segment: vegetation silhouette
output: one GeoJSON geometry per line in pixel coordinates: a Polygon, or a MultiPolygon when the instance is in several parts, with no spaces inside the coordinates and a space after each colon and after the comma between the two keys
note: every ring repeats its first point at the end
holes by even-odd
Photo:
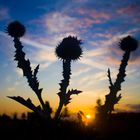
{"type": "Polygon", "coordinates": [[[110,114],[112,113],[110,112],[114,111],[114,108],[115,104],[117,104],[121,98],[122,97],[121,94],[117,95],[117,93],[121,90],[121,86],[122,82],[126,81],[124,79],[126,75],[126,66],[128,65],[128,61],[130,57],[131,52],[136,50],[138,47],[138,41],[132,37],[130,36],[126,36],[128,37],[124,37],[120,42],[119,45],[120,47],[124,52],[123,58],[122,58],[119,70],[119,74],[118,72],[116,80],[113,84],[111,77],[110,69],[108,69],[108,75],[110,86],[109,85],[110,92],[105,97],[105,101],[104,105],[102,105],[101,100],[97,100],[97,108],[96,106],[98,113],[98,114],[101,118],[105,118],[110,114]]]}
{"type": "Polygon", "coordinates": [[[57,93],[60,99],[59,105],[57,110],[55,114],[55,119],[57,120],[59,118],[61,110],[64,104],[65,106],[70,103],[71,97],[71,95],[76,94],[78,94],[82,92],[83,91],[76,90],[78,89],[72,90],[74,89],[70,90],[67,91],[67,86],[68,88],[71,72],[71,62],[72,60],[75,61],[80,58],[82,54],[82,50],[80,46],[81,44],[81,40],[78,40],[77,37],[73,37],[69,36],[69,37],[64,38],[60,44],[56,47],[56,51],[55,52],[57,56],[57,57],[61,59],[63,63],[63,71],[62,73],[63,77],[63,81],[62,79],[60,84],[59,82],[60,87],[59,91],[61,92],[57,93]]]}
{"type": "MultiPolygon", "coordinates": [[[[38,69],[39,71],[39,66],[38,64],[34,70],[33,71],[30,65],[30,61],[29,59],[25,60],[25,54],[22,49],[23,47],[20,38],[24,35],[26,31],[24,25],[23,25],[18,21],[14,21],[9,24],[7,28],[7,32],[10,36],[14,38],[14,45],[16,49],[15,54],[15,59],[18,63],[17,67],[21,68],[23,72],[23,76],[25,76],[29,85],[33,91],[34,91],[40,102],[40,105],[36,107],[32,102],[30,98],[29,97],[26,101],[23,97],[17,96],[19,97],[11,96],[13,97],[9,96],[8,97],[20,103],[30,109],[37,114],[42,118],[48,120],[52,120],[51,116],[52,110],[48,102],[45,103],[41,95],[43,89],[39,87],[39,82],[37,77],[38,69]]],[[[81,42],[82,41],[77,39],[77,37],[67,36],[69,37],[64,38],[60,44],[56,47],[56,51],[55,52],[57,56],[57,57],[61,59],[63,63],[63,81],[62,79],[60,84],[59,82],[60,87],[58,95],[60,99],[59,105],[54,117],[55,120],[58,120],[60,117],[61,111],[64,105],[66,106],[70,101],[71,99],[71,95],[81,93],[82,91],[75,89],[67,90],[69,83],[71,72],[71,60],[75,61],[80,58],[82,54],[81,42]]]]}
{"type": "Polygon", "coordinates": [[[74,140],[80,139],[81,140],[108,140],[129,139],[138,139],[139,137],[140,121],[140,113],[125,113],[127,112],[123,113],[111,114],[108,120],[99,123],[95,125],[95,123],[89,124],[91,125],[84,126],[83,122],[75,121],[65,120],[61,120],[58,125],[52,125],[48,126],[44,121],[40,122],[36,116],[30,113],[28,113],[26,119],[21,119],[17,118],[17,119],[12,118],[5,114],[1,115],[0,116],[0,124],[1,138],[7,139],[22,140],[28,139],[27,140],[33,139],[36,140],[45,140],[43,139],[52,140],[65,140],[63,139],[69,140],[73,139],[74,140]]]}
{"type": "Polygon", "coordinates": [[[23,97],[8,96],[9,98],[14,100],[20,103],[28,108],[34,112],[28,112],[26,116],[25,112],[21,115],[21,119],[18,118],[16,112],[12,118],[5,114],[0,115],[0,125],[1,137],[8,139],[23,140],[27,139],[42,140],[46,139],[51,140],[72,140],[79,140],[77,139],[86,140],[106,140],[130,139],[134,139],[139,137],[140,124],[140,113],[121,113],[113,114],[112,112],[114,109],[115,104],[117,104],[121,98],[121,94],[117,95],[117,94],[121,89],[121,85],[126,75],[125,71],[131,52],[136,50],[138,46],[138,42],[133,37],[129,36],[123,38],[120,42],[120,47],[124,52],[123,58],[120,65],[119,72],[116,79],[114,83],[112,81],[110,69],[108,69],[109,87],[110,91],[106,98],[104,105],[99,98],[97,101],[97,108],[98,112],[97,117],[102,118],[108,118],[99,121],[95,120],[86,126],[82,118],[86,119],[85,115],[81,110],[77,114],[77,120],[65,119],[72,115],[71,114],[66,106],[63,110],[63,107],[70,103],[71,95],[81,93],[82,91],[75,89],[68,90],[69,83],[71,74],[71,62],[80,59],[83,53],[81,46],[80,46],[82,42],[75,37],[69,36],[63,39],[56,47],[55,53],[58,58],[62,61],[63,69],[62,74],[63,78],[59,84],[60,86],[59,92],[57,93],[60,99],[58,107],[55,113],[54,117],[51,116],[52,110],[48,101],[44,101],[41,96],[42,90],[39,85],[37,74],[39,70],[39,66],[38,64],[34,70],[31,68],[29,59],[25,59],[25,52],[22,51],[23,47],[20,38],[24,35],[26,31],[24,25],[17,21],[14,21],[9,24],[7,28],[7,32],[10,36],[14,38],[14,45],[16,49],[15,54],[15,59],[18,63],[17,67],[21,68],[23,71],[23,76],[27,77],[27,82],[38,98],[40,104],[39,106],[35,106],[29,97],[26,101],[23,97]]]}

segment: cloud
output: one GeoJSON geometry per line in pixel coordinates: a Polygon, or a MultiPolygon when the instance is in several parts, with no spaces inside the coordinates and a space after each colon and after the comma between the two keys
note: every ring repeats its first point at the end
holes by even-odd
{"type": "Polygon", "coordinates": [[[14,87],[9,87],[7,88],[8,92],[12,92],[16,90],[16,88],[14,87]]]}
{"type": "Polygon", "coordinates": [[[110,19],[111,15],[108,13],[100,11],[86,7],[87,8],[79,8],[77,11],[79,14],[84,16],[85,18],[86,16],[92,18],[90,19],[94,19],[94,23],[101,23],[105,22],[105,21],[110,19]]]}
{"type": "Polygon", "coordinates": [[[120,107],[115,109],[117,112],[140,112],[140,104],[122,104],[120,107]]]}
{"type": "MultiPolygon", "coordinates": [[[[90,55],[90,58],[97,56],[98,56],[99,60],[104,64],[109,64],[107,65],[115,64],[119,64],[121,59],[122,59],[122,56],[124,52],[119,48],[119,43],[121,40],[123,38],[129,35],[130,35],[135,38],[135,32],[136,34],[139,30],[138,28],[134,28],[134,29],[129,30],[125,33],[121,34],[122,33],[113,34],[115,35],[111,34],[110,35],[111,37],[104,39],[92,41],[90,41],[90,44],[96,48],[92,50],[89,50],[89,55],[87,51],[85,55],[85,56],[89,58],[90,55]]],[[[137,47],[139,48],[135,51],[131,53],[131,58],[130,56],[129,64],[140,64],[140,47],[137,47]]],[[[103,33],[99,33],[103,36],[105,34],[103,33]]],[[[137,37],[136,39],[138,40],[137,37]]]]}
{"type": "MultiPolygon", "coordinates": [[[[47,31],[47,35],[45,38],[39,39],[41,42],[46,42],[44,41],[48,40],[50,41],[46,43],[52,42],[52,45],[56,44],[64,37],[70,34],[76,36],[82,36],[82,32],[84,35],[85,31],[88,31],[88,28],[92,27],[93,23],[96,20],[104,18],[105,20],[109,19],[109,15],[105,13],[98,13],[97,11],[93,10],[92,13],[88,13],[91,11],[87,10],[81,11],[84,9],[80,9],[79,14],[83,15],[81,16],[83,17],[78,17],[73,15],[69,15],[66,11],[66,13],[60,12],[54,12],[48,13],[42,16],[41,19],[39,19],[47,31]],[[94,14],[97,16],[93,17],[95,18],[86,16],[86,14],[94,14]]],[[[92,67],[101,68],[99,69],[103,69],[107,66],[103,66],[105,65],[92,60],[95,56],[100,56],[105,54],[107,52],[101,48],[99,48],[97,49],[86,51],[84,52],[84,56],[81,60],[81,63],[88,65],[92,67]]],[[[43,60],[41,61],[46,61],[50,59],[55,61],[56,59],[54,56],[54,50],[51,49],[53,48],[48,48],[51,50],[46,50],[44,49],[38,52],[37,57],[33,57],[35,58],[43,60]],[[51,53],[47,53],[47,51],[49,52],[51,53]]],[[[98,34],[98,36],[101,36],[101,34],[98,34]]],[[[106,46],[108,45],[107,43],[106,46]]],[[[105,43],[104,41],[103,43],[105,43]]]]}
{"type": "MultiPolygon", "coordinates": [[[[22,39],[23,43],[24,43],[33,47],[37,48],[37,51],[32,52],[30,55],[32,59],[34,62],[35,63],[39,63],[40,64],[40,68],[43,69],[44,69],[48,67],[57,60],[56,55],[55,57],[54,49],[53,47],[49,47],[49,46],[35,41],[34,39],[34,41],[27,38],[24,38],[22,39]]],[[[35,65],[37,64],[33,64],[35,65]]]]}
{"type": "Polygon", "coordinates": [[[139,14],[140,9],[139,5],[133,4],[129,5],[128,5],[124,7],[119,8],[117,11],[119,14],[131,16],[130,15],[136,16],[134,15],[138,16],[139,14]]]}
{"type": "Polygon", "coordinates": [[[108,67],[102,63],[100,63],[95,60],[94,60],[87,58],[82,58],[80,62],[81,63],[85,65],[92,66],[90,67],[96,68],[102,70],[104,70],[108,67]]]}
{"type": "Polygon", "coordinates": [[[9,9],[4,7],[1,7],[0,10],[0,21],[5,20],[10,18],[9,11],[9,9]]]}
{"type": "Polygon", "coordinates": [[[49,14],[48,14],[44,16],[45,24],[48,30],[50,30],[52,32],[57,33],[61,31],[62,33],[65,32],[69,32],[73,31],[73,26],[71,25],[75,22],[75,18],[69,16],[58,12],[54,12],[49,14]]]}
{"type": "Polygon", "coordinates": [[[15,70],[19,77],[20,75],[20,77],[23,76],[23,71],[21,69],[17,68],[15,70]]]}
{"type": "Polygon", "coordinates": [[[81,34],[86,31],[86,29],[92,26],[94,22],[93,21],[92,19],[86,17],[82,18],[82,17],[80,18],[73,15],[74,16],[71,16],[68,14],[60,12],[54,12],[44,15],[42,19],[44,21],[41,23],[45,23],[45,26],[48,32],[49,31],[50,33],[63,34],[72,34],[80,36],[80,34],[81,34]]]}
{"type": "Polygon", "coordinates": [[[86,68],[80,68],[80,69],[75,71],[72,76],[75,77],[80,76],[80,75],[88,72],[92,69],[88,67],[84,67],[86,68]]]}
{"type": "Polygon", "coordinates": [[[74,3],[70,4],[67,4],[58,11],[52,11],[48,12],[43,15],[41,15],[39,19],[35,19],[30,22],[43,25],[47,30],[47,32],[55,34],[66,33],[72,33],[80,36],[80,35],[84,33],[90,28],[91,28],[96,24],[104,23],[110,19],[110,14],[104,11],[101,11],[87,7],[86,6],[82,8],[79,6],[75,7],[74,3]]]}
{"type": "Polygon", "coordinates": [[[36,53],[38,54],[34,54],[36,55],[35,58],[36,56],[35,60],[37,61],[40,61],[45,62],[46,61],[53,62],[57,60],[57,59],[54,52],[56,51],[53,49],[49,49],[51,50],[42,50],[36,53]]]}
{"type": "MultiPolygon", "coordinates": [[[[108,62],[109,65],[114,64],[118,65],[122,62],[120,62],[122,58],[122,57],[119,59],[118,59],[114,57],[110,56],[108,58],[107,57],[105,61],[108,62]]],[[[131,55],[132,56],[131,54],[130,58],[129,63],[128,61],[129,65],[138,65],[139,67],[140,63],[140,56],[135,58],[136,59],[132,59],[131,55]]],[[[104,61],[104,63],[105,63],[105,62],[104,61]]]]}
{"type": "MultiPolygon", "coordinates": [[[[64,37],[70,34],[82,37],[86,32],[88,32],[92,26],[94,31],[94,24],[98,24],[107,22],[107,21],[111,20],[112,14],[107,11],[107,10],[103,11],[98,8],[97,9],[93,9],[88,5],[83,6],[82,8],[79,6],[72,9],[70,9],[71,5],[66,5],[66,7],[61,7],[63,8],[59,11],[52,11],[48,13],[46,13],[40,16],[40,18],[35,21],[38,25],[38,20],[42,28],[46,29],[46,36],[44,37],[41,36],[37,39],[32,40],[27,38],[27,37],[22,39],[23,43],[38,48],[38,52],[35,52],[31,54],[32,58],[34,58],[36,62],[43,64],[42,68],[44,67],[48,67],[51,63],[55,62],[57,58],[56,57],[54,53],[54,48],[51,46],[56,46],[59,41],[64,37]],[[73,11],[71,14],[69,10],[73,11]]],[[[87,51],[85,51],[84,56],[81,63],[94,67],[102,69],[106,69],[106,64],[113,64],[114,61],[117,64],[121,61],[115,58],[119,58],[115,56],[118,56],[122,54],[122,52],[114,47],[112,47],[119,39],[120,38],[131,32],[128,32],[122,35],[118,33],[116,34],[115,35],[109,32],[107,33],[103,32],[99,32],[93,35],[93,36],[97,38],[107,37],[105,39],[93,41],[92,42],[92,39],[87,40],[90,41],[91,45],[95,46],[95,49],[91,49],[87,51]],[[98,58],[97,59],[96,58],[94,62],[94,57],[98,58]],[[97,47],[101,47],[97,49],[96,50],[97,47]]],[[[134,31],[132,32],[136,32],[138,31],[134,31]]]]}
{"type": "Polygon", "coordinates": [[[39,49],[43,49],[50,50],[52,48],[48,46],[41,43],[39,43],[32,39],[32,40],[24,37],[24,38],[21,39],[23,42],[24,43],[28,45],[32,46],[39,49]]]}
{"type": "Polygon", "coordinates": [[[127,104],[127,107],[131,109],[129,110],[131,110],[135,112],[140,112],[140,104],[127,104]]]}
{"type": "Polygon", "coordinates": [[[41,61],[47,61],[45,60],[51,61],[55,61],[56,59],[54,52],[54,48],[44,44],[40,43],[35,40],[33,42],[33,38],[32,40],[27,38],[23,38],[20,40],[24,41],[22,42],[33,47],[37,48],[38,50],[38,52],[34,54],[37,55],[35,59],[36,59],[37,62],[40,58],[41,61]]]}
{"type": "MultiPolygon", "coordinates": [[[[37,51],[31,51],[29,55],[30,57],[29,59],[33,60],[32,66],[34,66],[38,63],[39,63],[43,66],[40,66],[41,69],[46,68],[50,65],[55,62],[57,58],[56,57],[54,52],[54,48],[50,47],[47,45],[40,43],[35,40],[32,39],[32,40],[25,37],[21,38],[21,40],[23,44],[24,46],[24,44],[32,47],[32,50],[37,49],[37,51]]],[[[1,46],[0,47],[5,47],[6,44],[7,50],[7,51],[4,50],[5,53],[6,51],[9,55],[9,48],[12,48],[10,42],[11,41],[10,38],[6,33],[0,31],[0,36],[2,36],[4,38],[1,43],[1,46]]],[[[16,71],[18,75],[22,75],[22,71],[19,69],[16,70],[16,71]]],[[[12,52],[11,50],[10,52],[12,52]]]]}
{"type": "MultiPolygon", "coordinates": [[[[80,63],[81,63],[94,67],[102,69],[104,69],[108,66],[105,65],[118,64],[120,63],[120,56],[121,58],[123,52],[119,49],[116,46],[122,37],[129,35],[133,35],[138,32],[139,29],[136,27],[126,31],[123,26],[116,26],[109,28],[109,31],[104,30],[102,29],[97,32],[94,33],[96,26],[94,27],[95,24],[107,24],[107,22],[114,21],[113,15],[114,17],[116,13],[114,12],[117,8],[117,12],[118,12],[120,7],[118,3],[113,12],[112,9],[102,9],[98,7],[98,8],[94,9],[91,6],[91,4],[96,5],[94,2],[90,4],[88,1],[84,1],[83,7],[79,6],[83,4],[79,0],[79,5],[75,6],[75,2],[74,1],[70,4],[65,4],[60,10],[52,11],[47,12],[43,15],[37,20],[36,19],[36,24],[39,21],[46,31],[46,37],[41,39],[41,36],[39,40],[42,42],[47,42],[47,44],[49,44],[53,46],[57,44],[62,38],[69,35],[69,34],[80,37],[81,38],[85,38],[89,39],[84,41],[90,43],[90,47],[94,47],[94,49],[89,49],[84,52],[84,57],[82,58],[80,63]],[[89,36],[89,34],[85,34],[91,32],[93,29],[93,33],[89,36]],[[91,40],[93,39],[94,41],[91,40]]],[[[43,51],[39,52],[38,58],[43,59],[41,60],[47,61],[49,58],[56,59],[53,53],[50,53],[50,56],[45,55],[45,51],[41,52],[43,51]]],[[[100,4],[100,2],[97,4],[97,5],[100,4]]],[[[47,50],[46,53],[47,55],[47,50]]]]}
{"type": "Polygon", "coordinates": [[[44,62],[46,63],[41,63],[40,67],[41,69],[45,69],[49,67],[52,63],[50,62],[44,62]]]}
{"type": "Polygon", "coordinates": [[[0,32],[0,51],[1,51],[3,55],[1,56],[5,55],[4,56],[9,58],[10,57],[14,54],[12,54],[12,49],[11,45],[10,38],[7,34],[1,31],[0,32]]]}
{"type": "Polygon", "coordinates": [[[128,106],[132,111],[136,112],[140,112],[140,104],[129,104],[125,105],[128,106]]]}
{"type": "Polygon", "coordinates": [[[125,21],[130,22],[130,20],[129,19],[132,18],[131,23],[135,23],[139,24],[140,20],[139,16],[140,18],[140,14],[139,10],[140,12],[140,8],[139,4],[134,4],[133,2],[133,4],[125,6],[126,7],[122,7],[117,10],[117,12],[119,15],[124,17],[125,16],[127,20],[128,18],[128,20],[125,21]]]}
{"type": "Polygon", "coordinates": [[[107,52],[105,49],[101,48],[97,48],[89,50],[88,50],[84,52],[84,57],[89,58],[93,57],[94,59],[94,57],[106,54],[107,52]]]}
{"type": "Polygon", "coordinates": [[[103,71],[99,72],[93,74],[89,74],[86,76],[85,76],[82,78],[81,79],[79,82],[79,85],[83,85],[90,86],[94,84],[94,81],[98,80],[99,81],[103,81],[107,79],[107,75],[106,77],[107,74],[103,71]]]}
{"type": "Polygon", "coordinates": [[[15,92],[18,87],[22,85],[21,81],[19,80],[17,81],[10,81],[10,85],[8,86],[6,90],[9,92],[11,92],[11,93],[15,92]]]}

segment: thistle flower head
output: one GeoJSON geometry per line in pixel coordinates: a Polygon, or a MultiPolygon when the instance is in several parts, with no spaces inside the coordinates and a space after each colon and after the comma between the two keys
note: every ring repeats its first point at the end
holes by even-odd
{"type": "Polygon", "coordinates": [[[6,29],[8,34],[13,37],[22,37],[24,35],[26,30],[25,29],[24,24],[23,26],[20,22],[16,21],[13,21],[15,22],[11,22],[8,26],[7,29],[6,29]]]}
{"type": "Polygon", "coordinates": [[[82,54],[82,49],[80,45],[82,44],[81,40],[78,40],[77,37],[67,36],[69,37],[64,38],[61,43],[57,46],[55,52],[58,58],[65,60],[67,59],[76,60],[80,58],[82,54]]]}
{"type": "Polygon", "coordinates": [[[126,36],[128,37],[123,38],[120,43],[120,48],[124,51],[135,51],[137,49],[138,45],[138,41],[130,36],[126,36]]]}

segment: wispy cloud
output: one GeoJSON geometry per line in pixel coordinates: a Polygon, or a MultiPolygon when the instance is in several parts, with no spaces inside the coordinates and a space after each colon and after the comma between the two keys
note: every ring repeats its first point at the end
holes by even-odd
{"type": "Polygon", "coordinates": [[[84,57],[88,58],[92,58],[90,57],[94,58],[94,57],[106,54],[107,52],[105,49],[101,48],[97,48],[93,49],[85,51],[84,56],[84,57]]]}
{"type": "Polygon", "coordinates": [[[81,36],[79,35],[86,31],[86,29],[92,26],[93,22],[93,20],[89,18],[85,17],[83,18],[79,18],[75,16],[72,16],[68,14],[61,12],[54,12],[44,15],[42,19],[45,24],[47,31],[49,31],[51,33],[61,34],[65,34],[65,35],[69,33],[70,34],[81,36]]]}
{"type": "Polygon", "coordinates": [[[23,71],[21,69],[17,68],[15,70],[17,74],[21,77],[23,75],[23,71]]]}
{"type": "Polygon", "coordinates": [[[133,4],[125,6],[126,7],[122,7],[117,10],[118,13],[122,15],[133,16],[138,16],[139,14],[140,9],[139,5],[133,3],[133,4]]]}
{"type": "MultiPolygon", "coordinates": [[[[68,34],[79,36],[82,40],[82,38],[86,38],[89,40],[85,40],[90,43],[90,46],[84,46],[88,48],[85,52],[81,62],[84,64],[89,65],[92,67],[100,68],[101,69],[105,69],[107,64],[108,65],[115,64],[119,64],[120,59],[118,59],[122,54],[121,50],[118,49],[117,45],[121,38],[128,35],[133,35],[138,32],[138,28],[133,28],[130,30],[126,29],[128,30],[123,29],[123,26],[116,26],[109,28],[109,31],[107,32],[102,29],[97,32],[94,33],[94,29],[96,29],[96,26],[94,27],[95,24],[101,24],[105,25],[115,20],[114,17],[118,17],[116,13],[116,10],[118,14],[120,9],[120,12],[124,7],[118,5],[114,7],[114,11],[113,9],[113,5],[111,5],[110,9],[105,9],[101,10],[99,7],[95,9],[90,5],[96,5],[95,1],[93,3],[86,0],[83,5],[80,8],[81,3],[82,5],[81,1],[75,1],[79,3],[79,6],[74,6],[75,2],[73,0],[73,3],[69,4],[65,4],[65,6],[60,8],[62,9],[61,10],[57,10],[44,13],[46,14],[41,15],[39,19],[36,19],[36,23],[40,22],[42,26],[46,31],[46,37],[41,39],[42,38],[38,39],[42,42],[46,42],[55,45],[64,37],[70,35],[68,34]],[[90,32],[92,32],[93,29],[92,37],[85,33],[90,32]],[[96,40],[93,39],[95,38],[96,40]]],[[[52,53],[49,53],[52,55],[48,55],[48,59],[46,54],[45,56],[45,52],[46,51],[42,52],[43,51],[39,52],[38,58],[40,57],[41,59],[45,61],[49,59],[50,57],[55,60],[56,59],[52,53]]],[[[102,6],[104,5],[99,2],[98,4],[102,6]]],[[[107,2],[106,5],[108,4],[107,2]]],[[[46,53],[47,55],[47,50],[46,53]]]]}
{"type": "Polygon", "coordinates": [[[48,46],[37,42],[32,39],[32,40],[27,38],[23,38],[20,40],[24,41],[22,42],[28,45],[32,46],[39,49],[43,49],[50,50],[52,48],[48,46]]]}
{"type": "MultiPolygon", "coordinates": [[[[49,66],[51,64],[56,61],[56,57],[54,52],[54,48],[48,46],[41,43],[37,42],[34,40],[29,39],[25,37],[26,38],[22,38],[21,40],[23,43],[24,44],[28,46],[32,46],[33,48],[37,48],[38,50],[38,52],[31,52],[30,56],[32,57],[31,59],[35,62],[33,63],[37,62],[35,63],[40,63],[42,64],[41,68],[45,68],[49,66]],[[46,62],[46,63],[43,62],[47,61],[46,62]]],[[[0,31],[0,35],[8,39],[9,41],[10,39],[6,33],[0,31]]],[[[3,44],[1,47],[8,41],[6,39],[5,41],[3,40],[5,42],[1,43],[3,44]]],[[[16,72],[19,74],[21,74],[21,71],[19,70],[16,72]]],[[[9,43],[8,47],[9,45],[9,48],[11,48],[9,43]]]]}
{"type": "Polygon", "coordinates": [[[5,7],[1,7],[0,10],[0,21],[5,20],[10,18],[9,11],[9,9],[5,7]]]}
{"type": "Polygon", "coordinates": [[[116,107],[116,112],[140,112],[140,104],[135,104],[137,103],[133,104],[135,103],[131,104],[123,104],[120,106],[116,107]]]}
{"type": "Polygon", "coordinates": [[[100,82],[103,81],[107,79],[106,73],[104,71],[100,71],[102,72],[99,72],[91,74],[87,74],[86,76],[82,77],[80,81],[78,83],[79,86],[88,87],[92,87],[95,83],[95,82],[97,79],[99,83],[100,82]]]}
{"type": "Polygon", "coordinates": [[[140,112],[140,104],[129,104],[125,105],[128,106],[131,110],[136,112],[140,112]]]}
{"type": "Polygon", "coordinates": [[[92,59],[86,58],[82,58],[80,62],[81,63],[92,67],[95,68],[99,69],[104,70],[108,67],[107,66],[101,63],[99,63],[96,61],[92,59]]]}
{"type": "Polygon", "coordinates": [[[88,75],[88,72],[92,69],[88,67],[84,67],[86,68],[81,68],[78,70],[74,71],[73,75],[71,76],[75,77],[80,76],[82,74],[87,73],[88,75]]]}
{"type": "Polygon", "coordinates": [[[92,9],[88,7],[84,8],[79,8],[77,11],[79,14],[84,16],[85,17],[89,17],[94,20],[94,23],[101,23],[105,22],[105,21],[110,19],[111,15],[112,14],[110,14],[106,12],[107,13],[100,11],[98,11],[94,9],[92,9]]]}
{"type": "Polygon", "coordinates": [[[7,88],[8,92],[12,92],[16,90],[16,88],[14,87],[9,87],[7,88]]]}
{"type": "Polygon", "coordinates": [[[74,31],[73,29],[75,28],[72,26],[76,19],[67,15],[57,12],[53,12],[53,13],[48,14],[44,16],[44,21],[46,22],[44,22],[47,28],[50,32],[58,33],[62,32],[61,33],[65,32],[69,32],[74,31]]]}
{"type": "Polygon", "coordinates": [[[87,32],[88,29],[94,27],[94,24],[99,24],[104,23],[109,20],[111,16],[109,12],[101,11],[100,11],[96,9],[92,9],[91,7],[85,6],[81,8],[80,6],[76,7],[75,8],[75,3],[70,3],[72,4],[67,4],[59,10],[47,12],[43,15],[41,15],[39,19],[36,19],[32,20],[32,22],[38,24],[42,24],[42,26],[46,27],[47,32],[55,34],[70,33],[75,34],[80,36],[86,32],[87,32]],[[73,8],[72,6],[73,4],[73,8]]]}
{"type": "Polygon", "coordinates": [[[33,47],[37,48],[39,50],[36,52],[32,52],[30,55],[32,59],[34,62],[35,63],[37,64],[38,63],[40,64],[40,68],[43,69],[47,68],[49,66],[57,60],[56,55],[55,57],[55,52],[53,47],[49,47],[48,45],[45,45],[41,43],[25,38],[22,39],[23,43],[24,43],[33,47]]]}

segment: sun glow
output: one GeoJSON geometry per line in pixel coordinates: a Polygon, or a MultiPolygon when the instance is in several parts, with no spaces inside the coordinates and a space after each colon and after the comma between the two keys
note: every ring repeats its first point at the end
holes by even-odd
{"type": "Polygon", "coordinates": [[[87,119],[91,119],[91,115],[89,114],[87,114],[86,117],[87,119]]]}

